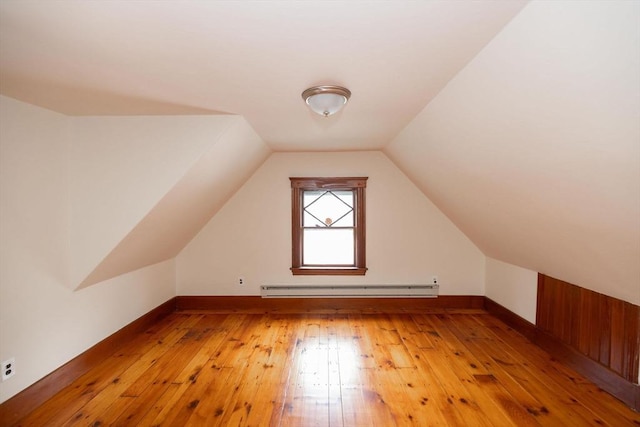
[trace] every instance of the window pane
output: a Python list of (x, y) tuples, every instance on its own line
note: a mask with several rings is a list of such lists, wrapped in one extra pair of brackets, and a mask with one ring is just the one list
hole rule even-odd
[(303, 265), (321, 265), (325, 264), (334, 265), (354, 265), (354, 229), (309, 228), (303, 230)]
[(354, 204), (353, 200), (354, 196), (353, 191), (349, 190), (334, 191), (316, 190), (307, 190), (303, 192), (303, 226), (308, 227), (329, 227), (333, 226), (348, 227), (354, 226), (353, 208)]

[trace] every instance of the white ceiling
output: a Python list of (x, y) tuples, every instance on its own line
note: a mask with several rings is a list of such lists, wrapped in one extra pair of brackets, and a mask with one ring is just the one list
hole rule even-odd
[[(213, 112), (243, 115), (273, 151), (317, 151), (383, 149), (477, 53), (522, 9), (526, 1), (265, 1), (261, 2), (167, 1), (25, 1), (1, 0), (0, 5), (0, 93), (70, 115), (209, 114)], [(354, 95), (344, 110), (332, 118), (323, 118), (308, 111), (299, 95), (305, 88), (319, 84), (338, 84), (348, 87)]]

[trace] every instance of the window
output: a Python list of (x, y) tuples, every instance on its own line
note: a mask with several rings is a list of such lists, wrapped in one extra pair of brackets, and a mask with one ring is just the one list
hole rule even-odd
[(297, 178), (291, 177), (292, 194), (292, 274), (297, 275), (362, 275), (366, 274), (365, 243), (365, 191), (367, 178)]

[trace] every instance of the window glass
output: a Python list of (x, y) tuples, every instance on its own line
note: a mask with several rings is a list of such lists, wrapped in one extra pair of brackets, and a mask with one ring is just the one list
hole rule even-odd
[(354, 231), (352, 228), (340, 229), (316, 228), (305, 228), (303, 238), (303, 264), (308, 265), (341, 265), (346, 266), (354, 264)]
[(303, 227), (354, 227), (353, 204), (353, 191), (328, 191), (306, 190), (303, 193)]

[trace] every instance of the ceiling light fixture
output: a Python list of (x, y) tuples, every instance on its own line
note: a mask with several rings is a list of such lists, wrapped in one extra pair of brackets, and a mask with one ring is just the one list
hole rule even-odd
[(305, 102), (313, 111), (322, 116), (327, 117), (336, 113), (345, 105), (351, 96), (351, 92), (346, 88), (338, 86), (325, 85), (323, 86), (317, 86), (309, 88), (302, 92), (302, 97)]

